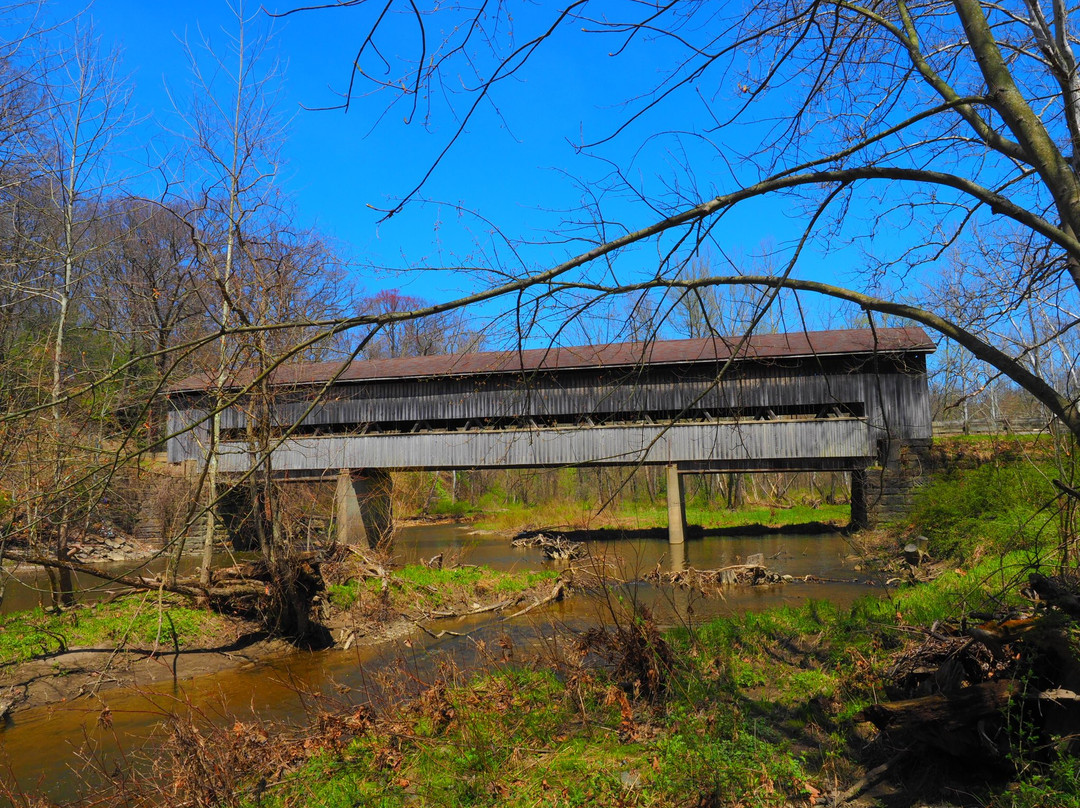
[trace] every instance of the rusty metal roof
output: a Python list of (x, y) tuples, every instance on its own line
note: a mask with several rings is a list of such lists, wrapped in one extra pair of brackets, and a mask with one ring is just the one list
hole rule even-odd
[[(911, 353), (931, 353), (937, 348), (921, 327), (895, 327), (772, 334), (755, 334), (748, 337), (719, 337), (469, 353), (463, 354), (352, 361), (344, 370), (340, 361), (283, 366), (274, 373), (273, 384), (284, 386), (319, 384), (336, 378), (338, 382), (408, 379), (553, 370), (624, 368), (645, 365), (670, 365), (725, 361), (737, 351), (736, 361), (823, 356)], [(211, 374), (199, 374), (170, 387), (169, 392), (179, 393), (200, 391), (212, 386)]]

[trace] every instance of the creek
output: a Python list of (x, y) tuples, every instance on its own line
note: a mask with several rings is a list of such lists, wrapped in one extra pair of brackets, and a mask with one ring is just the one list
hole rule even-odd
[[(191, 711), (211, 721), (262, 720), (304, 724), (315, 697), (363, 701), (377, 698), (379, 679), (404, 671), (401, 681), (430, 679), (446, 664), (465, 672), (483, 663), (477, 648), (511, 647), (516, 654), (541, 653), (567, 638), (567, 634), (605, 621), (610, 602), (605, 595), (576, 593), (563, 602), (551, 604), (510, 622), (495, 614), (430, 624), (435, 633), (445, 628), (468, 636), (433, 637), (419, 630), (395, 641), (342, 651), (297, 652), (217, 674), (139, 689), (112, 689), (93, 697), (17, 712), (0, 731), (0, 773), (0, 777), (28, 793), (40, 793), (55, 801), (71, 800), (98, 781), (95, 772), (124, 768), (134, 759), (152, 759), (170, 713)], [(703, 598), (678, 589), (635, 583), (619, 593), (649, 605), (659, 624), (697, 623), (717, 615), (799, 604), (809, 599), (826, 600), (843, 605), (876, 590), (851, 568), (849, 543), (839, 534), (772, 534), (752, 537), (710, 536), (688, 541), (678, 553), (663, 538), (589, 542), (589, 563), (600, 564), (624, 581), (654, 569), (713, 569), (739, 563), (750, 553), (764, 553), (768, 568), (797, 577), (815, 575), (829, 582), (728, 588), (723, 598)], [(507, 537), (478, 533), (467, 527), (439, 525), (401, 528), (396, 537), (397, 558), (406, 564), (443, 553), (444, 559), (508, 570), (537, 569), (547, 565), (538, 549), (511, 547)], [(37, 605), (41, 580), (26, 579), (29, 587), (10, 582), (4, 605), (27, 608)]]

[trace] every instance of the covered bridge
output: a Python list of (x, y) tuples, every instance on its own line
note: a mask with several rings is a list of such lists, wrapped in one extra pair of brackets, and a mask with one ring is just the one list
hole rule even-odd
[[(672, 540), (682, 540), (680, 472), (835, 470), (852, 472), (853, 522), (866, 522), (864, 477), (867, 466), (893, 467), (903, 446), (924, 446), (932, 438), (925, 358), (935, 347), (920, 327), (806, 332), (537, 349), (286, 366), (273, 375), (274, 470), (317, 475), (350, 469), (359, 494), (370, 495), (371, 480), (387, 480), (390, 469), (453, 469), (655, 464), (668, 466)], [(175, 461), (205, 458), (210, 444), (210, 386), (205, 378), (193, 378), (170, 389), (169, 459)], [(244, 472), (254, 457), (245, 440), (248, 412), (242, 401), (222, 412), (219, 463), (223, 472)]]

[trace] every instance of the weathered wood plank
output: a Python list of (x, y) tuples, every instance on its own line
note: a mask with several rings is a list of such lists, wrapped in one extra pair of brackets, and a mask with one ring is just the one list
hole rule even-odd
[[(285, 440), (273, 453), (276, 469), (311, 470), (334, 468), (409, 468), (418, 469), (592, 465), (661, 464), (676, 462), (709, 462), (713, 463), (833, 458), (851, 461), (851, 465), (866, 465), (867, 425), (864, 419), (840, 418), (823, 420), (696, 424), (516, 430), (480, 430), (468, 432), (436, 432), (396, 435), (334, 436)], [(251, 456), (242, 443), (224, 444), (219, 467), (227, 473), (247, 470)]]

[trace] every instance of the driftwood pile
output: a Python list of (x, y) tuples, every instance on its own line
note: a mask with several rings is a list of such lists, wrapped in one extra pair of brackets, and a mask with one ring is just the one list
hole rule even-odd
[(548, 560), (573, 560), (583, 557), (586, 553), (585, 543), (571, 541), (561, 536), (544, 533), (523, 533), (514, 538), (511, 543), (514, 548), (540, 548)]
[(885, 733), (889, 741), (903, 747), (917, 746), (975, 761), (1005, 761), (1014, 750), (1020, 733), (1037, 735), (1043, 744), (1056, 744), (1074, 754), (1080, 751), (1080, 650), (1077, 646), (1075, 618), (1080, 617), (1080, 581), (1033, 573), (1024, 592), (1035, 607), (1023, 613), (982, 614), (953, 627), (936, 624), (927, 631), (923, 643), (899, 656), (887, 676), (886, 694), (894, 700), (869, 706), (861, 715)]
[(716, 569), (702, 570), (691, 568), (675, 572), (656, 569), (644, 576), (645, 581), (656, 584), (666, 584), (688, 589), (703, 590), (711, 587), (718, 588), (722, 586), (739, 585), (757, 586), (779, 584), (792, 579), (758, 564), (739, 564)]

